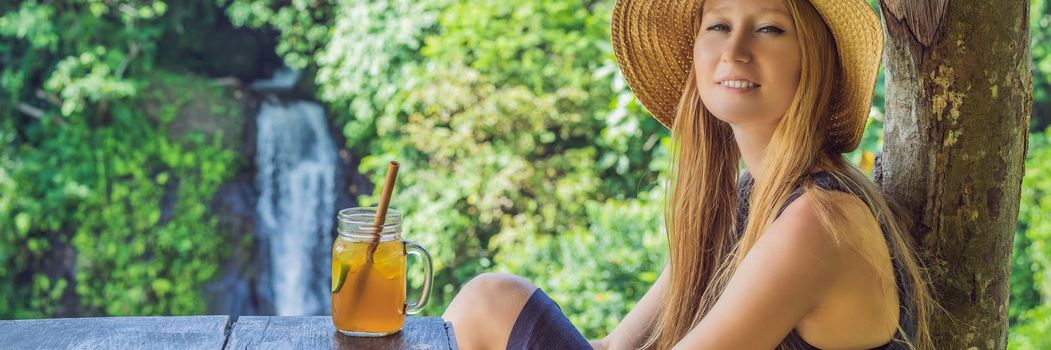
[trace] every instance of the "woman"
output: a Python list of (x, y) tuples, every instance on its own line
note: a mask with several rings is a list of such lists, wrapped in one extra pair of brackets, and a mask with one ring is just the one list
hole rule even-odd
[[(684, 349), (870, 349), (932, 348), (927, 323), (933, 304), (905, 227), (875, 185), (845, 159), (843, 153), (856, 149), (866, 122), (882, 50), (882, 29), (877, 16), (864, 0), (617, 0), (612, 21), (614, 51), (628, 84), (654, 117), (673, 131), (673, 155), (665, 218), (669, 242), (669, 263), (651, 288), (608, 337), (588, 343), (569, 322), (558, 306), (541, 290), (520, 277), (506, 274), (483, 274), (465, 285), (442, 317), (453, 323), (461, 349), (679, 348)], [(739, 176), (739, 162), (746, 170)]]

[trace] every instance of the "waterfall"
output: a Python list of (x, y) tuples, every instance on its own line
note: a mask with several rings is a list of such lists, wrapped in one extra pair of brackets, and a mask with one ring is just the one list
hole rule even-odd
[(281, 102), (271, 96), (262, 105), (257, 118), (258, 133), (256, 163), (258, 171), (255, 182), (261, 194), (256, 206), (258, 235), (269, 250), (268, 280), (273, 292), (274, 314), (279, 315), (328, 315), (330, 307), (329, 280), (330, 269), (329, 258), (332, 240), (331, 230), (334, 221), (336, 156), (336, 149), (329, 135), (323, 109), (316, 103), (303, 101)]

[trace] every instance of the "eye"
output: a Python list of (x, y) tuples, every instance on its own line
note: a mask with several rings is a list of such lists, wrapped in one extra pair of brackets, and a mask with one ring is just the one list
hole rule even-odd
[(707, 30), (712, 31), (729, 31), (730, 27), (724, 24), (716, 24), (706, 28)]
[(777, 27), (773, 26), (766, 26), (761, 28), (757, 31), (762, 32), (778, 34), (784, 33), (785, 31)]

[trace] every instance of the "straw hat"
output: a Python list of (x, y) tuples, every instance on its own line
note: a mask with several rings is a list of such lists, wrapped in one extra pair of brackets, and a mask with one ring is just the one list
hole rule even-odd
[[(695, 36), (698, 30), (702, 0), (617, 0), (613, 10), (611, 25), (613, 49), (627, 83), (641, 103), (666, 127), (671, 128), (677, 105), (693, 59), (692, 54)], [(829, 118), (830, 125), (827, 146), (829, 150), (842, 153), (853, 151), (859, 144), (870, 109), (873, 91), (883, 48), (883, 31), (878, 16), (865, 0), (810, 0), (827, 24), (836, 42), (843, 75), (833, 93)]]

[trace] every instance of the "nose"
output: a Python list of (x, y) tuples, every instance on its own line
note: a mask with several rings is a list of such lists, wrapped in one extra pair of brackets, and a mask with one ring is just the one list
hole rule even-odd
[(738, 31), (729, 38), (724, 47), (722, 54), (721, 61), (725, 63), (747, 63), (751, 61), (752, 57), (749, 47), (748, 39), (746, 34)]

